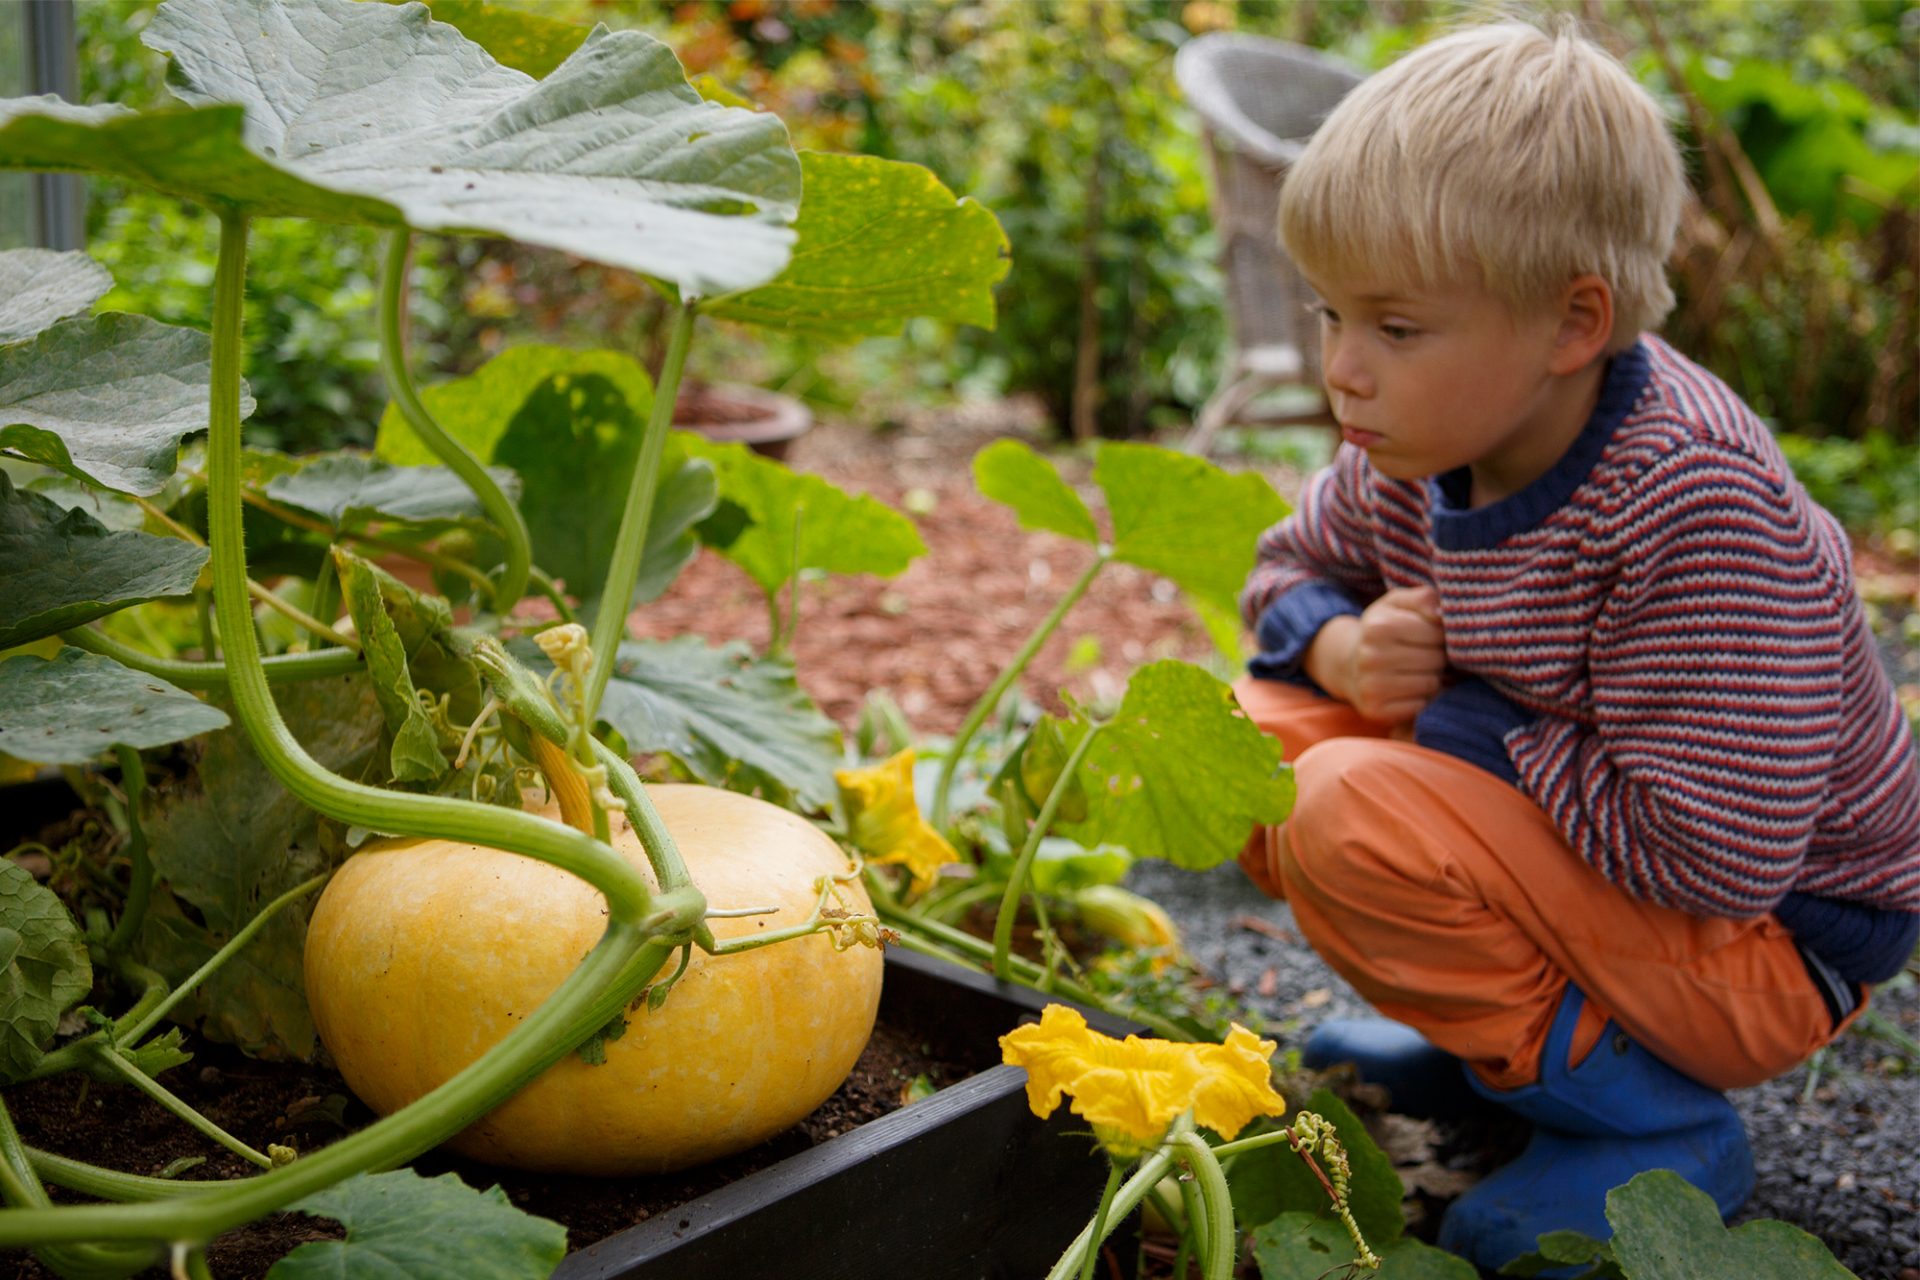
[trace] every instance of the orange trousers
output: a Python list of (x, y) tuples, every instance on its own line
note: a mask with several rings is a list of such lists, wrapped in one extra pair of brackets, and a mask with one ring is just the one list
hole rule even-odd
[(1657, 1058), (1719, 1090), (1754, 1085), (1794, 1068), (1838, 1032), (1786, 929), (1771, 916), (1743, 920), (1698, 917), (1630, 897), (1597, 873), (1569, 848), (1544, 812), (1516, 788), (1471, 764), (1390, 736), (1351, 708), (1301, 687), (1248, 677), (1233, 686), (1244, 710), (1266, 732), (1279, 738), (1295, 771), (1297, 802), (1285, 825), (1256, 829), (1240, 861), (1262, 890), (1289, 902), (1299, 928), (1324, 959), (1384, 1015), (1413, 1027), (1439, 1047), (1465, 1060), (1488, 1085), (1505, 1090), (1536, 1081), (1545, 1038), (1569, 980), (1588, 997), (1571, 1051), (1576, 1064), (1598, 1040), (1609, 1017)]

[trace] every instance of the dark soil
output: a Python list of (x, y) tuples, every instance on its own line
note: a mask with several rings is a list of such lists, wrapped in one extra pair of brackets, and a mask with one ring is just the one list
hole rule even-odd
[[(412, 1164), (425, 1177), (451, 1172), (476, 1189), (500, 1185), (517, 1206), (566, 1225), (570, 1248), (581, 1248), (898, 1109), (918, 1077), (938, 1088), (964, 1078), (997, 1062), (988, 1045), (979, 1054), (936, 1057), (920, 1038), (882, 1021), (848, 1081), (802, 1123), (747, 1152), (680, 1173), (634, 1178), (587, 1178), (525, 1174), (433, 1153)], [(254, 1167), (200, 1136), (129, 1085), (91, 1083), (72, 1073), (8, 1089), (7, 1104), (25, 1143), (131, 1173), (158, 1175), (176, 1160), (204, 1158), (204, 1162), (179, 1173), (182, 1180), (246, 1177)], [(198, 1110), (260, 1150), (271, 1142), (314, 1151), (373, 1119), (335, 1072), (320, 1066), (255, 1061), (221, 1045), (195, 1045), (195, 1062), (166, 1074), (164, 1083)], [(332, 1220), (283, 1213), (222, 1237), (209, 1248), (210, 1267), (221, 1280), (246, 1280), (263, 1275), (276, 1259), (307, 1241), (342, 1238), (343, 1229)], [(23, 1254), (0, 1254), (0, 1273), (26, 1280), (52, 1280), (54, 1274)], [(53, 1189), (54, 1199), (79, 1199)]]

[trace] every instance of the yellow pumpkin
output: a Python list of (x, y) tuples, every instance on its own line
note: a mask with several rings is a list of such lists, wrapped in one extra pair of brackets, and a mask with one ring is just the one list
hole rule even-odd
[[(572, 1053), (446, 1145), (488, 1163), (550, 1172), (613, 1175), (674, 1170), (750, 1147), (801, 1120), (843, 1083), (868, 1041), (876, 1015), (883, 967), (879, 951), (861, 945), (837, 952), (827, 935), (817, 934), (726, 957), (698, 952), (659, 1010), (633, 1009), (625, 1035), (605, 1042), (605, 1063), (594, 1066)], [(396, 840), (372, 844), (342, 865), (315, 908), (306, 944), (304, 977), (318, 1033), (350, 1087), (374, 1110), (385, 1115), (420, 1097), (480, 1056), (549, 995), (599, 939), (607, 921), (603, 896), (573, 875), (522, 855), (446, 840)], [(711, 921), (718, 940), (803, 923), (817, 903), (817, 879), (849, 870), (848, 858), (829, 837), (795, 814), (738, 793), (697, 786), (654, 786), (648, 791), (711, 909), (777, 906), (777, 913)], [(643, 848), (617, 813), (615, 846), (652, 880)], [(840, 887), (850, 910), (871, 911), (865, 892), (856, 881)]]

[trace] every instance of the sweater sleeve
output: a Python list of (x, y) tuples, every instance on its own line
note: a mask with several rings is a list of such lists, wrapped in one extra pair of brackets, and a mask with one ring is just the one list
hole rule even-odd
[[(1384, 591), (1371, 524), (1364, 452), (1342, 445), (1333, 463), (1310, 479), (1293, 513), (1261, 534), (1256, 547), (1256, 563), (1240, 596), (1243, 623), (1259, 637), (1263, 650), (1290, 645), (1303, 649), (1319, 625), (1338, 612), (1356, 612)], [(1282, 599), (1302, 587), (1313, 587), (1288, 606), (1281, 606)]]
[(1603, 875), (1633, 895), (1700, 915), (1746, 917), (1766, 913), (1793, 886), (1815, 827), (1841, 724), (1841, 583), (1823, 557), (1807, 504), (1758, 462), (1694, 447), (1680, 450), (1639, 477), (1616, 530), (1618, 580), (1594, 627), (1589, 657), (1591, 719), (1544, 715), (1506, 740), (1522, 789), (1550, 815), (1573, 848)]

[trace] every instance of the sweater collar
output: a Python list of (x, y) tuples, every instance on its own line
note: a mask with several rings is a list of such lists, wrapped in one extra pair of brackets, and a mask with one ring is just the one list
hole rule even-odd
[(1535, 527), (1561, 508), (1588, 476), (1620, 423), (1631, 412), (1650, 376), (1650, 359), (1645, 343), (1640, 341), (1610, 359), (1593, 412), (1578, 436), (1552, 468), (1522, 489), (1484, 507), (1467, 507), (1472, 477), (1465, 466), (1427, 479), (1432, 536), (1436, 546), (1450, 551), (1490, 547)]

